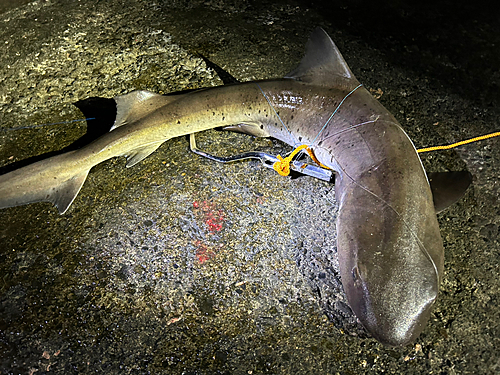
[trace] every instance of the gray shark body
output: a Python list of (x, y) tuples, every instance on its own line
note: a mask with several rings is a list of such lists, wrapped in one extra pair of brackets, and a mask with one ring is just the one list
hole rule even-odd
[(274, 137), (291, 145), (308, 144), (320, 162), (336, 172), (336, 196), (340, 206), (337, 226), (338, 236), (338, 251), (342, 281), (349, 302), (358, 319), (376, 339), (387, 345), (404, 345), (414, 340), (424, 328), (436, 299), (442, 274), (444, 254), (430, 186), (415, 147), (394, 117), (359, 84), (330, 38), (322, 29), (316, 29), (308, 42), (306, 54), (298, 68), (283, 79), (245, 83), (208, 89), (175, 96), (161, 96), (140, 90), (117, 98), (117, 119), (111, 131), (84, 148), (44, 160), (0, 176), (0, 208), (42, 201), (52, 202), (63, 214), (73, 201), (93, 166), (112, 157), (127, 156), (127, 166), (132, 166), (147, 156), (168, 139), (220, 126), (257, 136)]

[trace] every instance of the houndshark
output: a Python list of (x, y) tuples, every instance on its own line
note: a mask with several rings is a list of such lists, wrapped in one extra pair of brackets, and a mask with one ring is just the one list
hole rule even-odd
[[(332, 40), (323, 29), (317, 27), (307, 43), (305, 55), (296, 69), (282, 79), (255, 81), (204, 89), (178, 95), (164, 96), (145, 91), (136, 91), (116, 97), (117, 113), (115, 123), (109, 132), (82, 148), (36, 162), (0, 176), (0, 209), (43, 201), (53, 202), (61, 214), (66, 212), (79, 192), (92, 167), (110, 158), (123, 156), (127, 158), (126, 167), (132, 167), (156, 150), (161, 144), (169, 139), (218, 127), (261, 137), (272, 137), (294, 146), (307, 145), (321, 164), (334, 172), (336, 199), (339, 203), (337, 248), (342, 282), (349, 303), (357, 317), (371, 335), (383, 344), (394, 346), (406, 345), (416, 339), (427, 323), (442, 280), (444, 253), (430, 184), (414, 145), (396, 119), (358, 82)], [(461, 188), (449, 201), (455, 200), (464, 192)]]

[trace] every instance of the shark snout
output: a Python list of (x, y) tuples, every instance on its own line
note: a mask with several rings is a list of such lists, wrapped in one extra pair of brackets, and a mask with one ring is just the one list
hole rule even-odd
[(385, 306), (381, 306), (375, 303), (369, 303), (371, 298), (364, 298), (357, 301), (361, 302), (354, 308), (359, 319), (363, 325), (373, 337), (383, 344), (389, 346), (405, 346), (415, 341), (425, 327), (429, 319), (432, 307), (435, 301), (435, 297), (425, 301), (418, 301), (418, 305), (406, 306), (405, 301), (401, 301), (401, 305), (395, 304), (388, 304)]
[(433, 263), (421, 252), (416, 250), (419, 246), (418, 241), (412, 241), (405, 250), (398, 249), (392, 244), (386, 244), (393, 249), (385, 251), (394, 254), (414, 253), (413, 257), (400, 258), (391, 263), (387, 261), (377, 261), (377, 255), (361, 259), (354, 257), (349, 260), (351, 270), (347, 275), (343, 274), (343, 282), (349, 302), (359, 320), (372, 336), (385, 345), (394, 346), (404, 346), (414, 341), (425, 327), (430, 316), (431, 309), (437, 298), (438, 292), (438, 278)]
[(379, 199), (368, 193), (363, 189), (356, 189), (350, 197), (352, 199), (339, 214), (338, 241), (339, 262), (343, 286), (350, 305), (359, 320), (371, 335), (383, 344), (391, 346), (404, 346), (415, 340), (425, 327), (429, 319), (432, 307), (437, 299), (442, 265), (442, 243), (437, 225), (432, 221), (428, 222), (410, 221), (407, 213), (402, 221), (403, 215), (393, 209), (394, 205), (381, 204)]
[(413, 252), (414, 256), (410, 258), (401, 258), (392, 262), (384, 261), (377, 262), (377, 256), (364, 259), (352, 258), (350, 262), (351, 270), (348, 275), (343, 274), (343, 282), (349, 302), (359, 320), (372, 336), (382, 343), (389, 346), (404, 346), (415, 340), (425, 327), (429, 319), (432, 307), (437, 299), (438, 291), (438, 276), (431, 261), (420, 252), (413, 248), (420, 246), (416, 241), (408, 244), (409, 248), (403, 250), (395, 248), (393, 244), (387, 244), (394, 249), (385, 251), (393, 254)]

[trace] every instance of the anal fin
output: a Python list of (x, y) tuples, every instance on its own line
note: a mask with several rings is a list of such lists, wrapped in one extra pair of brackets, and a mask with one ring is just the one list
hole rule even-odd
[(60, 214), (64, 214), (72, 203), (78, 194), (81, 188), (87, 177), (89, 170), (75, 176), (60, 184), (52, 188), (47, 198), (47, 200), (53, 203), (57, 208)]

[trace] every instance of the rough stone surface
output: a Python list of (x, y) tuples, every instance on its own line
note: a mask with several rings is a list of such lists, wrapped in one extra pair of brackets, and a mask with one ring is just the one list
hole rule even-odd
[[(365, 373), (412, 374), (494, 374), (500, 372), (499, 242), (500, 208), (498, 203), (500, 166), (497, 138), (453, 150), (421, 155), (428, 171), (469, 170), (476, 178), (463, 199), (438, 217), (446, 251), (445, 275), (430, 323), (414, 345), (403, 348), (387, 348), (368, 337), (351, 312), (342, 290), (335, 245), (337, 204), (332, 186), (309, 178), (290, 179), (279, 177), (255, 162), (219, 165), (189, 153), (186, 138), (170, 140), (136, 167), (125, 168), (123, 159), (111, 160), (93, 168), (77, 199), (63, 217), (48, 203), (0, 210), (0, 370), (2, 374), (54, 373), (159, 374), (361, 374)], [(500, 78), (498, 49), (500, 34), (494, 17), (478, 4), (453, 3), (453, 17), (444, 5), (433, 4), (432, 9), (408, 2), (378, 4), (358, 2), (316, 2), (313, 8), (304, 2), (196, 1), (101, 1), (49, 0), (0, 6), (0, 167), (69, 146), (86, 132), (86, 122), (62, 123), (83, 117), (73, 103), (91, 97), (111, 97), (140, 88), (162, 93), (221, 84), (216, 75), (199, 56), (205, 56), (241, 80), (281, 77), (298, 64), (309, 32), (317, 25), (323, 26), (336, 42), (357, 78), (395, 115), (418, 147), (449, 143), (498, 130)], [(289, 149), (278, 142), (213, 131), (200, 134), (198, 144), (213, 153), (228, 155), (255, 148), (281, 154)]]

